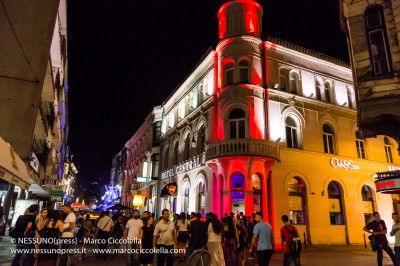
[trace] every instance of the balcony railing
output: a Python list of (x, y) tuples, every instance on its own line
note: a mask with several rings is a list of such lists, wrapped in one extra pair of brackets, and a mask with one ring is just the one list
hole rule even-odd
[(256, 139), (230, 139), (228, 140), (219, 141), (214, 143), (210, 143), (206, 148), (206, 160), (210, 160), (216, 158), (230, 156), (256, 156), (272, 158), (280, 161), (279, 154), (279, 146), (277, 142), (270, 141), (266, 140)]

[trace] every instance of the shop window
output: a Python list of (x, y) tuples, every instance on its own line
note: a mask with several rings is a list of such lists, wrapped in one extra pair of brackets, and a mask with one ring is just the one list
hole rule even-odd
[(279, 72), (280, 79), (279, 82), (279, 86), (281, 91), (286, 91), (288, 87), (288, 70), (284, 68), (281, 68)]
[(239, 64), (239, 83), (249, 83), (249, 63), (246, 61), (241, 61)]
[(344, 225), (343, 205), (342, 202), (342, 194), (340, 185), (337, 182), (333, 181), (329, 183), (328, 188), (329, 204), (330, 224), (333, 225)]
[(365, 153), (365, 143), (363, 138), (360, 132), (361, 131), (356, 131), (355, 135), (356, 137), (356, 143), (357, 155), (359, 159), (364, 159), (366, 158)]
[(363, 185), (361, 192), (363, 204), (364, 216), (365, 220), (365, 224), (367, 224), (373, 220), (374, 218), (373, 213), (375, 212), (374, 205), (374, 200), (373, 193), (372, 189), (368, 186), (367, 185)]
[(262, 193), (261, 178), (258, 174), (254, 174), (252, 177), (253, 194), (254, 212), (257, 212), (262, 211)]
[(297, 177), (293, 177), (289, 182), (288, 186), (289, 196), (289, 216), (291, 224), (306, 224), (306, 220), (305, 211), (306, 208), (305, 203), (305, 197), (306, 193), (305, 192), (306, 190), (304, 181), (301, 178)]
[(324, 124), (323, 127), (323, 138), (324, 148), (324, 152), (330, 154), (335, 154), (335, 135), (334, 131), (328, 124)]
[(300, 83), (299, 75), (297, 73), (293, 72), (291, 72), (289, 76), (290, 93), (294, 94), (298, 94), (298, 91)]
[(234, 64), (232, 63), (227, 63), (225, 67), (225, 84), (226, 86), (233, 85), (234, 83)]
[(245, 112), (241, 109), (237, 108), (237, 109), (232, 110), (229, 115), (229, 133), (230, 139), (234, 139), (245, 138), (245, 122), (246, 116)]
[(231, 179), (231, 184), (232, 208), (232, 212), (237, 213), (237, 212), (241, 212), (245, 213), (244, 198), (245, 200), (244, 185), (244, 176), (240, 173), (234, 173)]
[(365, 18), (367, 33), (369, 44), (369, 48), (370, 56), (372, 63), (373, 70), (375, 75), (379, 75), (388, 73), (391, 71), (390, 64), (390, 55), (387, 38), (384, 15), (382, 7), (377, 5), (375, 5), (365, 10)]
[(388, 163), (393, 163), (392, 148), (391, 142), (390, 141), (388, 137), (384, 137), (384, 140), (386, 159)]
[(286, 135), (287, 146), (288, 148), (292, 148), (299, 149), (299, 142), (300, 132), (299, 121), (295, 118), (291, 116), (288, 116), (285, 121)]

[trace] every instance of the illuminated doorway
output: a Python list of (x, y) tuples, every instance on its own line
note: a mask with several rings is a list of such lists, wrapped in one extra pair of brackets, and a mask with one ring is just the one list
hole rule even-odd
[(231, 191), (232, 199), (232, 212), (236, 214), (235, 215), (241, 212), (245, 213), (245, 208), (244, 201), (245, 197), (244, 188), (244, 176), (240, 173), (234, 173), (231, 179), (231, 187), (232, 193)]

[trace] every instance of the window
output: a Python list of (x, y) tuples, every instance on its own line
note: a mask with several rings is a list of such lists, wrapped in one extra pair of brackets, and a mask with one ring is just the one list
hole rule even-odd
[(257, 212), (262, 211), (262, 193), (261, 178), (258, 174), (254, 174), (252, 177), (253, 195), (253, 200), (254, 208), (253, 212)]
[(297, 94), (298, 94), (299, 82), (299, 75), (297, 73), (291, 72), (289, 77), (290, 93)]
[(368, 186), (364, 184), (361, 191), (364, 210), (365, 224), (367, 224), (374, 218), (373, 214), (375, 210), (373, 201), (374, 203), (373, 193), (372, 189)]
[(249, 83), (249, 63), (246, 61), (241, 61), (239, 64), (239, 83)]
[(236, 213), (241, 212), (245, 213), (245, 207), (244, 203), (245, 199), (245, 189), (244, 191), (245, 181), (244, 176), (240, 173), (234, 173), (232, 177), (231, 178), (231, 186), (232, 212)]
[(297, 177), (292, 177), (288, 184), (289, 198), (289, 213), (290, 223), (293, 224), (306, 224), (305, 207), (305, 198), (306, 192), (305, 194), (306, 189), (304, 181), (301, 178)]
[(281, 92), (282, 91), (286, 91), (288, 87), (288, 71), (286, 69), (282, 68), (281, 70), (280, 68), (280, 79), (279, 84)]
[(325, 153), (334, 154), (335, 154), (335, 147), (334, 149), (335, 143), (335, 137), (333, 129), (329, 126), (330, 125), (325, 124), (323, 126), (323, 135), (324, 151)]
[(298, 149), (299, 147), (299, 131), (300, 131), (298, 126), (297, 119), (293, 118), (292, 116), (288, 116), (286, 119), (285, 128), (286, 126), (286, 135), (287, 147), (290, 148), (294, 148)]
[(234, 84), (234, 64), (232, 63), (228, 63), (225, 67), (225, 84), (226, 86)]
[(330, 221), (331, 225), (344, 225), (344, 219), (342, 203), (342, 194), (340, 185), (337, 182), (333, 181), (329, 183), (328, 188), (329, 203)]
[(386, 158), (386, 159), (388, 163), (393, 163), (392, 150), (392, 146), (390, 141), (388, 137), (384, 137), (385, 150)]
[(246, 138), (245, 137), (245, 120), (246, 116), (244, 111), (241, 109), (237, 108), (237, 109), (232, 110), (229, 116), (229, 125), (230, 139)]
[(324, 91), (324, 93), (325, 101), (329, 103), (331, 102), (331, 83), (329, 82), (325, 82)]
[(160, 157), (159, 154), (153, 154), (152, 157), (152, 170), (151, 177), (157, 180), (159, 172)]
[(315, 81), (316, 98), (318, 100), (322, 100), (321, 94), (322, 84), (322, 80), (319, 78), (318, 77)]
[(205, 138), (205, 128), (203, 125), (200, 130), (198, 132), (198, 141), (197, 145), (198, 153), (206, 152), (205, 151), (205, 145), (206, 147)]
[(173, 157), (174, 155), (173, 159), (174, 157), (173, 163), (174, 165), (178, 164), (178, 142), (176, 142), (175, 145), (174, 149), (174, 153)]
[(190, 154), (191, 142), (190, 134), (188, 134), (185, 140), (185, 142), (184, 147), (185, 145), (184, 154), (184, 160), (188, 160), (190, 158)]
[(185, 185), (184, 192), (184, 196), (182, 210), (184, 212), (187, 214), (189, 213), (189, 203), (190, 187), (188, 183)]
[(382, 7), (375, 5), (365, 10), (365, 17), (367, 33), (369, 44), (370, 55), (372, 63), (374, 74), (377, 75), (389, 73), (391, 71), (390, 66), (390, 61), (388, 45), (386, 34), (385, 21)]
[(161, 121), (159, 121), (155, 123), (153, 128), (154, 130), (153, 137), (154, 135), (153, 143), (156, 144), (160, 144), (161, 138), (161, 123), (162, 125)]
[(358, 131), (357, 130), (355, 134), (356, 138), (356, 143), (357, 155), (359, 159), (364, 159), (366, 158), (365, 153), (365, 145), (364, 140), (360, 132)]
[(353, 100), (352, 100), (353, 98), (351, 90), (348, 88), (347, 91), (347, 97), (348, 107), (352, 109), (353, 107)]
[(197, 189), (198, 191), (198, 202), (197, 207), (198, 205), (197, 212), (198, 212), (202, 214), (202, 217), (205, 217), (205, 184), (204, 182), (200, 182)]

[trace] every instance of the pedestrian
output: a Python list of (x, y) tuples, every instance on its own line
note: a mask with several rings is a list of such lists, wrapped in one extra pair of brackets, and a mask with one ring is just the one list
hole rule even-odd
[(271, 225), (264, 221), (262, 212), (257, 212), (255, 215), (255, 219), (258, 223), (254, 226), (252, 242), (249, 250), (250, 254), (258, 237), (257, 251), (258, 259), (259, 266), (268, 266), (272, 255), (274, 251), (274, 247), (273, 232)]
[(120, 247), (121, 239), (123, 238), (125, 228), (123, 222), (123, 216), (120, 212), (116, 217), (114, 222), (113, 227), (111, 234), (111, 237), (115, 239), (115, 243), (114, 248), (117, 249)]
[(246, 228), (244, 222), (245, 221), (241, 218), (238, 219), (237, 229), (239, 241), (239, 247), (237, 248), (238, 254), (238, 262), (239, 266), (244, 266), (245, 264), (245, 258), (246, 240)]
[(211, 256), (211, 262), (210, 266), (225, 266), (225, 262), (224, 255), (221, 242), (222, 236), (221, 238), (222, 228), (223, 226), (221, 222), (216, 214), (210, 214), (210, 223), (209, 223), (207, 228), (208, 236), (208, 240), (207, 244), (208, 250)]
[(47, 221), (40, 219), (37, 226), (38, 231), (42, 239), (52, 239), (52, 241), (41, 241), (39, 248), (41, 252), (38, 256), (37, 266), (55, 266), (57, 259), (58, 242), (57, 241), (59, 237), (59, 233), (63, 233), (64, 229), (63, 228), (63, 221), (62, 223), (60, 212), (56, 210), (54, 210), (49, 213)]
[(375, 238), (377, 255), (377, 260), (378, 266), (382, 266), (383, 257), (383, 253), (382, 250), (386, 250), (385, 251), (390, 257), (392, 261), (395, 266), (398, 266), (398, 264), (395, 256), (391, 248), (389, 247), (388, 242), (386, 236), (387, 232), (387, 228), (385, 223), (384, 221), (380, 219), (380, 216), (378, 212), (373, 213), (375, 220), (367, 224), (363, 229), (365, 231), (369, 233)]
[(223, 248), (224, 254), (225, 264), (231, 266), (238, 266), (237, 253), (237, 249), (239, 246), (239, 238), (236, 226), (231, 215), (226, 218), (227, 223), (224, 225), (223, 230), (223, 235), (224, 239)]
[(83, 232), (82, 239), (83, 237), (82, 253), (80, 258), (81, 260), (85, 260), (85, 255), (86, 255), (84, 251), (86, 250), (87, 240), (91, 239), (92, 237), (92, 233), (91, 235), (93, 225), (91, 221), (90, 220), (90, 214), (86, 214), (85, 220), (84, 220), (82, 224)]
[(152, 247), (152, 243), (154, 232), (154, 218), (150, 216), (146, 216), (148, 217), (144, 220), (144, 224), (143, 226), (140, 230), (140, 232), (139, 236), (141, 241), (140, 244), (140, 251), (141, 249), (140, 258), (140, 263), (144, 266), (151, 266), (153, 265), (154, 257), (154, 253), (151, 252)]
[[(39, 249), (39, 245), (41, 236), (39, 233), (38, 228), (38, 224), (41, 223), (43, 228), (44, 224), (45, 225), (48, 219), (47, 217), (48, 215), (48, 209), (44, 208), (40, 211), (40, 213), (36, 218), (36, 222), (35, 220), (36, 225), (36, 229), (35, 234), (37, 240), (38, 238), (38, 240), (35, 244), (35, 249)], [(39, 254), (35, 254), (35, 257), (39, 256), (37, 255)]]
[(13, 259), (12, 266), (27, 266), (34, 265), (34, 255), (31, 251), (31, 249), (34, 249), (34, 243), (33, 239), (35, 236), (35, 220), (37, 213), (38, 215), (39, 207), (37, 204), (32, 204), (28, 209), (27, 214), (20, 216), (15, 224), (17, 232), (17, 237), (16, 254)]
[[(247, 233), (246, 244), (248, 249), (250, 248), (252, 240), (253, 235), (254, 225), (252, 221), (250, 216), (246, 216), (247, 226)], [(254, 256), (254, 250), (251, 255), (249, 252), (249, 260), (253, 260), (254, 259), (253, 254)]]
[(400, 217), (399, 217), (397, 212), (396, 212), (392, 214), (392, 218), (394, 221), (394, 225), (393, 223), (392, 229), (390, 233), (391, 236), (395, 236), (395, 238), (394, 251), (397, 262), (400, 263)]
[(131, 215), (130, 210), (125, 210), (123, 218), (123, 224), (125, 228), (127, 222), (131, 219), (130, 215), (130, 213)]
[(197, 249), (202, 248), (206, 245), (207, 241), (207, 229), (205, 223), (206, 222), (201, 221), (202, 216), (200, 213), (196, 213), (195, 219), (194, 220), (190, 222), (189, 233), (190, 237), (188, 245), (188, 248), (186, 256), (186, 257), (188, 261), (191, 255), (192, 255), (193, 251)]
[(292, 261), (294, 262), (296, 266), (300, 266), (300, 252), (295, 252), (291, 251), (289, 244), (291, 243), (291, 238), (294, 237), (298, 237), (299, 235), (297, 229), (292, 225), (290, 225), (288, 216), (283, 214), (282, 219), (284, 225), (281, 229), (281, 237), (284, 242), (284, 261), (283, 265), (286, 266), (290, 266), (290, 265)]
[(162, 218), (157, 224), (154, 231), (153, 236), (153, 248), (157, 247), (158, 251), (157, 256), (157, 266), (173, 266), (173, 260), (174, 252), (173, 250), (174, 246), (174, 242), (175, 228), (173, 223), (169, 219), (169, 210), (165, 208), (162, 212)]
[(72, 210), (70, 205), (68, 204), (67, 204), (62, 207), (62, 211), (64, 215), (66, 215), (65, 219), (63, 221), (63, 232), (61, 237), (61, 241), (62, 241), (61, 247), (65, 253), (61, 253), (59, 265), (62, 266), (67, 266), (70, 253), (72, 246), (74, 242), (74, 231), (76, 219), (76, 217)]
[[(127, 247), (129, 249), (138, 249), (139, 247), (139, 241), (138, 241), (140, 238), (139, 233), (140, 235), (140, 230), (143, 226), (143, 221), (139, 218), (139, 214), (140, 214), (138, 210), (134, 210), (133, 213), (133, 218), (129, 220), (128, 221), (126, 225), (124, 233), (124, 237), (128, 240)], [(132, 252), (127, 254), (127, 265), (131, 265), (135, 266), (139, 265), (139, 256), (136, 252)]]
[(103, 260), (106, 260), (107, 256), (106, 249), (107, 249), (108, 241), (110, 237), (111, 231), (113, 224), (112, 220), (109, 215), (109, 211), (105, 211), (104, 216), (98, 222), (95, 235), (97, 236), (99, 244), (99, 249), (104, 251), (101, 252), (103, 253), (97, 253), (98, 258), (102, 257)]
[[(186, 250), (186, 246), (188, 242), (189, 238), (189, 229), (190, 223), (188, 219), (186, 219), (186, 215), (183, 211), (180, 215), (179, 219), (176, 226), (176, 231), (178, 232), (177, 241), (177, 248), (181, 250)], [(185, 259), (185, 253), (181, 252), (183, 253), (178, 253), (179, 258), (179, 262), (184, 261)]]

